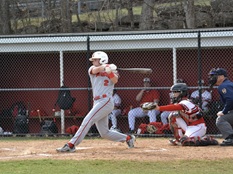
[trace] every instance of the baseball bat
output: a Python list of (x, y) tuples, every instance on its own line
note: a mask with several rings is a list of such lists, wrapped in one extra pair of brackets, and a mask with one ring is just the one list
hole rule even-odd
[(152, 73), (152, 69), (150, 68), (117, 68), (117, 70), (124, 71), (128, 71), (134, 73), (147, 74), (151, 74)]

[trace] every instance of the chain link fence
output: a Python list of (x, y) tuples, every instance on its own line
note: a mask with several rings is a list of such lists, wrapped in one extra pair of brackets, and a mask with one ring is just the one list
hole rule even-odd
[[(153, 72), (151, 75), (131, 73), (127, 71), (120, 71), (120, 76), (119, 81), (115, 86), (117, 93), (121, 99), (120, 111), (116, 121), (109, 117), (109, 128), (116, 122), (116, 127), (126, 134), (130, 131), (130, 127), (129, 123), (134, 126), (134, 131), (137, 132), (142, 124), (148, 124), (152, 121), (156, 121), (161, 126), (166, 124), (166, 117), (161, 118), (162, 113), (157, 113), (153, 119), (146, 116), (135, 118), (135, 122), (130, 120), (128, 114), (130, 109), (139, 107), (140, 103), (136, 101), (136, 97), (140, 90), (144, 88), (144, 79), (149, 77), (151, 84), (150, 89), (159, 91), (159, 105), (165, 105), (170, 103), (170, 98), (169, 96), (170, 88), (180, 77), (189, 87), (189, 97), (196, 90), (200, 90), (204, 89), (211, 93), (211, 100), (205, 113), (204, 117), (206, 121), (208, 134), (220, 134), (215, 125), (216, 114), (222, 107), (216, 87), (210, 92), (208, 86), (208, 72), (214, 67), (224, 67), (227, 71), (231, 80), (233, 58), (232, 60), (233, 53), (232, 30), (197, 30), (195, 31), (169, 32), (157, 33), (137, 33), (85, 35), (61, 35), (6, 37), (1, 37), (0, 40), (1, 47), (0, 58), (1, 65), (0, 74), (1, 83), (0, 88), (0, 104), (1, 108), (0, 123), (1, 130), (2, 135), (38, 135), (49, 134), (54, 135), (63, 134), (61, 135), (69, 134), (68, 128), (74, 125), (79, 126), (85, 116), (92, 107), (93, 100), (90, 83), (87, 71), (91, 64), (89, 58), (93, 52), (98, 50), (105, 51), (108, 55), (110, 60), (109, 63), (114, 63), (120, 68), (152, 68)], [(71, 109), (65, 110), (60, 110), (55, 104), (57, 100), (59, 91), (62, 85), (68, 86), (72, 96), (76, 99)], [(17, 114), (21, 105), (25, 106), (26, 123), (19, 119)], [(87, 135), (99, 134), (94, 125)], [(161, 136), (172, 133), (168, 130), (156, 134)], [(145, 135), (152, 135), (147, 132), (144, 132)]]

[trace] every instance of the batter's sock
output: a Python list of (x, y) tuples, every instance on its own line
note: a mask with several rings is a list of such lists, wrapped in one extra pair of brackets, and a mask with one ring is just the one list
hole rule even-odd
[(130, 140), (131, 138), (131, 136), (129, 135), (127, 135), (126, 140), (126, 142)]
[(73, 148), (75, 146), (73, 144), (69, 142), (70, 143), (67, 143), (70, 148)]

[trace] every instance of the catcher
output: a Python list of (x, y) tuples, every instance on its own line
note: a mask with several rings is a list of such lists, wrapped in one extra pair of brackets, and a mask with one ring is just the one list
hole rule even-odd
[(169, 117), (169, 122), (170, 128), (174, 135), (175, 139), (170, 140), (170, 144), (176, 145), (180, 144), (183, 146), (197, 146), (216, 145), (219, 143), (211, 137), (205, 136), (207, 128), (203, 116), (202, 111), (199, 107), (188, 100), (188, 86), (184, 83), (177, 83), (172, 86), (170, 90), (171, 90), (172, 104), (169, 105), (159, 106), (155, 103), (144, 103), (141, 107), (145, 110), (151, 110), (153, 109), (161, 111), (172, 111)]

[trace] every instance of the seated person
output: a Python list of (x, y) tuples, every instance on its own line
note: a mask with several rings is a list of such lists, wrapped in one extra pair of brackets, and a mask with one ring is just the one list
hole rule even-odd
[[(206, 89), (202, 88), (201, 92), (203, 93), (201, 94), (202, 100), (202, 107), (201, 107), (204, 112), (208, 112), (209, 110), (209, 103), (211, 102), (212, 98), (211, 93)], [(192, 93), (190, 97), (190, 99), (193, 103), (199, 105), (200, 103), (199, 94), (199, 90), (200, 89), (196, 90), (193, 92)], [(204, 85), (204, 80), (201, 80), (202, 85)]]
[[(136, 101), (140, 102), (140, 106), (141, 105), (146, 102), (159, 102), (160, 96), (159, 92), (156, 90), (149, 89), (150, 86), (151, 88), (151, 82), (149, 78), (144, 78), (143, 80), (144, 88), (140, 91), (136, 97)], [(129, 133), (134, 133), (135, 131), (135, 118), (138, 117), (142, 117), (149, 116), (149, 121), (152, 122), (156, 122), (156, 119), (157, 115), (161, 112), (154, 110), (152, 110), (147, 112), (145, 111), (139, 106), (139, 107), (134, 108), (129, 111), (128, 115), (129, 129)]]
[(115, 118), (121, 114), (121, 108), (120, 110), (121, 103), (121, 99), (119, 95), (117, 94), (117, 90), (115, 89), (114, 88), (113, 92), (114, 108), (110, 114), (109, 115), (109, 119), (110, 119), (112, 123), (112, 127), (109, 129), (114, 130), (120, 130), (117, 127), (117, 118)]

